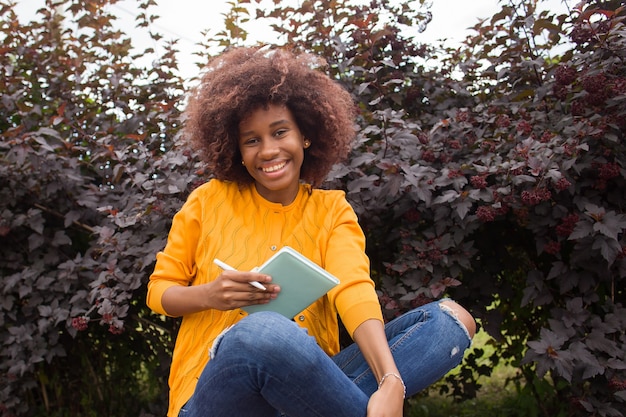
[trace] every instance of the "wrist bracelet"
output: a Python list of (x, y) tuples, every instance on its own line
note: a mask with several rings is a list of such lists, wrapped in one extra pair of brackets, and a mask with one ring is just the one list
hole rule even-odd
[(385, 373), (381, 378), (379, 383), (378, 384), (378, 389), (380, 389), (383, 383), (387, 377), (392, 376), (398, 379), (401, 383), (403, 387), (404, 392), (403, 394), (403, 398), (406, 398), (406, 386), (401, 376), (396, 373)]

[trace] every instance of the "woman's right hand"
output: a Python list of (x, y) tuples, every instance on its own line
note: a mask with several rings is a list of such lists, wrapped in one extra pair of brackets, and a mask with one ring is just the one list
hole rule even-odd
[[(206, 284), (186, 286), (172, 286), (163, 292), (162, 303), (163, 307), (168, 314), (175, 317), (211, 309), (224, 310), (231, 310), (249, 305), (264, 304), (277, 297), (281, 287), (271, 284), (271, 276), (255, 272), (235, 271), (224, 271), (214, 280)], [(265, 286), (266, 290), (259, 289), (250, 284), (251, 281), (258, 281)]]
[[(211, 287), (207, 289), (211, 300), (212, 308), (220, 310), (230, 310), (256, 304), (265, 304), (276, 298), (280, 291), (280, 287), (271, 283), (271, 277), (265, 274), (255, 272), (235, 271), (223, 271), (215, 280), (205, 285)], [(266, 290), (258, 289), (250, 283), (255, 280), (267, 288)]]

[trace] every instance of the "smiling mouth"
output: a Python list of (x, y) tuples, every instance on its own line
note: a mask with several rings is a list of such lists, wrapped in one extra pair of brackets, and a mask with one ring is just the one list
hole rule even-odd
[(270, 173), (275, 172), (283, 168), (286, 164), (286, 162), (282, 162), (272, 166), (266, 167), (261, 168), (262, 171), (266, 173)]

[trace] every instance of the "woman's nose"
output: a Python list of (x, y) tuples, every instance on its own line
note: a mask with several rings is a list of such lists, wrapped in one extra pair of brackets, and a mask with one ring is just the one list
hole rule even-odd
[(260, 155), (264, 158), (270, 158), (276, 156), (279, 152), (279, 148), (277, 142), (271, 138), (266, 138), (262, 140), (261, 147)]

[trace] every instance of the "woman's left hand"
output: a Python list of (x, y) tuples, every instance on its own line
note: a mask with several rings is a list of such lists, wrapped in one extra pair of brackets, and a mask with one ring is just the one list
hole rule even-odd
[(388, 378), (382, 385), (370, 398), (367, 410), (367, 417), (403, 417), (404, 393), (404, 388), (400, 381), (395, 378)]

